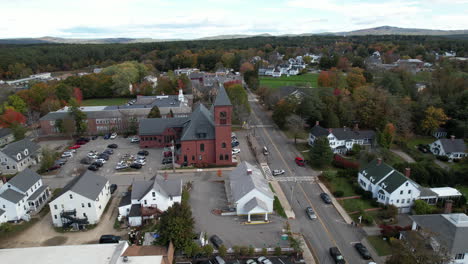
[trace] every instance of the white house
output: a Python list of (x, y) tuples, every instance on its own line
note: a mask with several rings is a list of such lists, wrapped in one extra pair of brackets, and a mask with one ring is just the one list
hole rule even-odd
[(105, 178), (94, 173), (89, 170), (71, 180), (62, 190), (56, 199), (55, 199), (49, 203), (53, 225), (59, 227), (74, 227), (75, 229), (79, 229), (88, 224), (97, 224), (111, 196), (109, 181)]
[(27, 168), (0, 187), (0, 211), (0, 222), (5, 221), (17, 221), (21, 220), (30, 221), (30, 215), (39, 212), (49, 199), (51, 194), (48, 186), (43, 184), (41, 176)]
[(164, 211), (165, 211), (175, 203), (181, 203), (182, 197), (182, 179), (165, 179), (160, 176), (156, 176), (149, 180), (140, 180), (132, 182), (132, 190), (123, 197), (119, 205), (119, 219), (123, 217), (128, 217), (128, 222), (130, 226), (141, 226), (144, 219), (150, 219)]
[(1, 147), (10, 143), (14, 141), (14, 136), (10, 128), (0, 128), (0, 147)]
[(358, 174), (358, 182), (361, 188), (372, 193), (373, 198), (377, 198), (377, 202), (387, 205), (393, 205), (397, 207), (401, 213), (406, 213), (410, 211), (414, 201), (420, 197), (419, 185), (410, 179), (410, 170), (406, 169), (405, 176), (390, 166), (386, 164), (380, 159), (376, 159), (371, 162), (363, 169)]
[(372, 146), (374, 142), (375, 136), (375, 132), (372, 130), (360, 130), (356, 124), (354, 128), (346, 128), (348, 127), (340, 128), (326, 129), (321, 126), (320, 125), (318, 120), (315, 126), (310, 130), (308, 142), (312, 146), (317, 138), (322, 137), (327, 137), (330, 147), (334, 153), (339, 153), (344, 154), (352, 149), (355, 143), (362, 146)]
[(467, 152), (466, 151), (466, 146), (463, 140), (464, 139), (456, 139), (453, 135), (450, 139), (446, 139), (446, 138), (439, 139), (434, 142), (430, 144), (430, 148), (431, 152), (435, 155), (448, 157), (450, 159), (460, 159), (464, 157), (468, 156)]
[(468, 217), (466, 214), (454, 213), (448, 214), (414, 215), (409, 216), (413, 222), (412, 225), (412, 230), (420, 232), (425, 237), (432, 242), (429, 243), (433, 250), (438, 250), (442, 247), (450, 255), (451, 260), (443, 264), (468, 264), (468, 244), (466, 240), (468, 236)]
[(4, 174), (14, 174), (22, 171), (32, 165), (39, 163), (41, 159), (40, 149), (39, 145), (35, 143), (28, 139), (24, 139), (9, 144), (2, 149), (0, 149), (0, 172)]
[(249, 223), (251, 220), (251, 215), (265, 215), (265, 221), (268, 221), (268, 214), (273, 212), (273, 206), (274, 196), (268, 184), (261, 171), (256, 167), (245, 161), (244, 161), (231, 172), (228, 179), (225, 183), (225, 186), (229, 203), (231, 207), (235, 208), (237, 215), (247, 215)]
[[(441, 128), (436, 129), (432, 135), (436, 138), (438, 139), (447, 137), (448, 132), (447, 131), (445, 128), (443, 128), (439, 127)], [(419, 90), (418, 91), (419, 93)]]

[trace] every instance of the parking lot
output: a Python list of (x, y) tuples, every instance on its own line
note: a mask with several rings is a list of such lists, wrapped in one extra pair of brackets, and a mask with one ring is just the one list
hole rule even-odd
[[(272, 222), (268, 224), (246, 225), (241, 224), (246, 221), (246, 217), (216, 215), (212, 213), (212, 209), (223, 209), (227, 208), (227, 203), (223, 179), (215, 176), (207, 180), (203, 180), (195, 181), (190, 195), (190, 203), (192, 207), (192, 212), (195, 219), (195, 232), (207, 232), (209, 237), (215, 234), (219, 236), (227, 247), (231, 247), (235, 245), (242, 246), (253, 246), (258, 248), (269, 247), (273, 248), (278, 246), (287, 247), (289, 242), (281, 240), (281, 232), (287, 220), (273, 214), (268, 217)], [(262, 215), (258, 220), (263, 219)]]

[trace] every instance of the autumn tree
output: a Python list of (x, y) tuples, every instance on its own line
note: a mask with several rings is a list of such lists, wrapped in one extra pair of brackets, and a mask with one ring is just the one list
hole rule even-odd
[(346, 57), (340, 57), (339, 59), (336, 67), (341, 70), (346, 71), (348, 71), (351, 66), (351, 65), (349, 61)]
[(148, 114), (147, 118), (161, 118), (160, 110), (159, 109), (157, 105), (155, 105), (155, 107), (154, 105)]
[(318, 77), (318, 85), (321, 87), (330, 87), (332, 86), (330, 78), (330, 75), (328, 71), (321, 71)]
[(293, 134), (294, 138), (294, 143), (297, 144), (297, 137), (301, 135), (300, 134), (304, 132), (304, 128), (305, 124), (304, 119), (303, 119), (299, 116), (294, 114), (287, 117), (287, 127), (289, 131)]
[(275, 106), (273, 110), (272, 118), (273, 120), (280, 129), (284, 129), (286, 126), (287, 117), (292, 113), (294, 109), (294, 105), (286, 99), (281, 99)]
[(240, 70), (240, 72), (243, 74), (248, 71), (254, 71), (254, 67), (251, 63), (247, 62), (245, 62), (241, 65)]
[(422, 121), (421, 126), (422, 130), (429, 134), (431, 134), (448, 120), (448, 118), (445, 114), (443, 109), (441, 108), (437, 108), (433, 106), (429, 106), (425, 111), (425, 116), (423, 120)]
[(380, 146), (381, 146), (384, 148), (389, 149), (390, 148), (394, 138), (395, 134), (395, 126), (391, 123), (387, 123), (383, 132), (379, 133), (378, 138)]
[(0, 127), (10, 127), (15, 124), (25, 124), (26, 120), (25, 116), (19, 112), (18, 112), (11, 108), (7, 108), (4, 112), (0, 117)]
[(346, 82), (351, 91), (358, 87), (365, 85), (366, 81), (366, 80), (363, 74), (364, 71), (362, 69), (354, 67), (348, 72), (346, 78)]
[(73, 96), (79, 105), (81, 105), (82, 99), (83, 101), (83, 96), (82, 92), (79, 88), (75, 87), (74, 89), (73, 87)]

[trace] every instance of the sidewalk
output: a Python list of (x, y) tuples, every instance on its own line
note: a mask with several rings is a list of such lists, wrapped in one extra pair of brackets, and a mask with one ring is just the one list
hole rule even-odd
[(295, 214), (290, 205), (281, 187), (277, 181), (273, 180), (274, 181), (270, 181), (275, 193), (279, 200), (285, 212), (288, 219), (295, 219)]
[(308, 264), (315, 264), (317, 263), (310, 249), (311, 246), (310, 245), (308, 241), (304, 239), (303, 235), (294, 235), (294, 237), (300, 241), (301, 241), (301, 244), (303, 251), (302, 255), (305, 263)]
[[(215, 171), (216, 172), (220, 170), (223, 171), (230, 171), (235, 169), (237, 167), (223, 167), (219, 168), (203, 168), (185, 169), (177, 169), (176, 168), (175, 173), (185, 173), (204, 172), (211, 172)], [(169, 169), (165, 170), (157, 170), (157, 173), (169, 173), (167, 174), (173, 173), (173, 171), (172, 169)]]

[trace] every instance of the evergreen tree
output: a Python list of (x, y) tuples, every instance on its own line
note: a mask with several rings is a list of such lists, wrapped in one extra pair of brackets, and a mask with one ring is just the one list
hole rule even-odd
[(314, 166), (320, 168), (322, 168), (331, 163), (333, 158), (333, 153), (329, 145), (329, 140), (325, 137), (321, 137), (317, 139), (316, 139), (309, 153), (310, 163)]
[(160, 110), (159, 110), (158, 106), (155, 105), (151, 110), (148, 115), (147, 117), (150, 118), (161, 118)]
[(72, 98), (69, 103), (69, 113), (73, 118), (75, 122), (75, 131), (79, 136), (87, 131), (87, 125), (86, 121), (87, 117), (86, 113), (80, 110), (78, 102), (73, 98)]
[(171, 240), (176, 249), (179, 250), (187, 249), (191, 245), (193, 236), (194, 221), (190, 207), (187, 203), (176, 203), (162, 214), (158, 223), (157, 228), (160, 236), (157, 241), (160, 245), (168, 245)]

